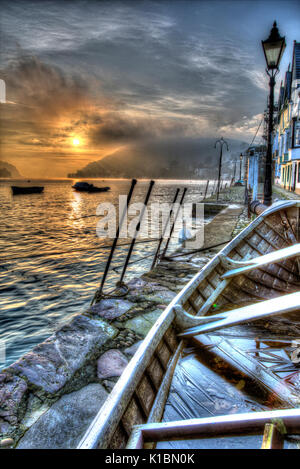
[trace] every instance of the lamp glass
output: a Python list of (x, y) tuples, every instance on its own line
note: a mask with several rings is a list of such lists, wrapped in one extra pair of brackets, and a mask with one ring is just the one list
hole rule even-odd
[(280, 63), (281, 57), (285, 48), (285, 43), (283, 38), (282, 40), (274, 42), (264, 41), (263, 44), (267, 65), (268, 69), (271, 69), (278, 68)]

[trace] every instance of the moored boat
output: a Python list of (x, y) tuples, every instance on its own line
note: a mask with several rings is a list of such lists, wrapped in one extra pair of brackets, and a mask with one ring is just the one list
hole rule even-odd
[[(249, 434), (260, 434), (263, 448), (283, 448), (290, 435), (300, 435), (300, 375), (297, 342), (300, 330), (299, 223), (300, 202), (288, 201), (275, 204), (263, 212), (207, 264), (172, 301), (153, 326), (125, 370), (79, 444), (77, 448), (144, 448), (162, 441), (182, 440), (183, 449), (186, 441), (197, 438), (233, 436), (237, 438)], [(252, 379), (266, 397), (267, 404), (264, 411), (222, 415), (202, 418), (198, 417), (165, 422), (165, 408), (176, 365), (184, 350), (192, 346), (196, 347), (200, 356), (208, 351), (218, 363), (224, 361), (245, 379)], [(191, 407), (196, 405), (192, 400)]]
[(82, 192), (87, 192), (91, 193), (96, 192), (106, 192), (110, 190), (110, 188), (109, 186), (99, 187), (95, 186), (92, 184), (85, 182), (77, 182), (71, 187), (77, 191)]
[(11, 186), (11, 187), (13, 194), (14, 195), (25, 194), (42, 193), (44, 189), (44, 187), (42, 186)]

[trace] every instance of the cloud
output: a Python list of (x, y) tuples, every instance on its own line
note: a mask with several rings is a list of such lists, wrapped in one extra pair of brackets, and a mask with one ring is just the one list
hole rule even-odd
[(254, 116), (250, 119), (246, 116), (244, 116), (238, 121), (231, 124), (220, 127), (220, 132), (226, 135), (233, 136), (240, 136), (241, 138), (245, 135), (251, 135), (255, 139), (254, 143), (261, 141), (264, 130), (263, 121), (263, 114), (259, 114)]
[[(11, 159), (25, 150), (28, 156), (31, 151), (34, 158), (51, 158), (51, 152), (65, 155), (65, 174), (69, 163), (74, 166), (79, 158), (98, 159), (120, 147), (141, 144), (143, 140), (176, 138), (183, 139), (210, 136), (215, 138), (222, 134), (250, 141), (256, 129), (257, 116), (264, 110), (268, 90), (260, 41), (269, 27), (268, 0), (260, 2), (256, 9), (250, 2), (223, 1), (219, 2), (198, 1), (172, 2), (101, 1), (45, 2), (17, 1), (2, 3), (0, 25), (2, 49), (1, 57), (3, 65), (0, 76), (7, 81), (7, 99), (18, 104), (1, 106), (1, 135)], [(287, 7), (275, 2), (274, 11), (283, 23), (295, 27), (295, 19), (288, 19)], [(81, 145), (72, 149), (71, 136), (80, 137)], [(296, 14), (296, 7), (289, 1), (289, 8)]]
[(68, 76), (62, 72), (60, 68), (44, 63), (36, 57), (30, 57), (28, 58), (22, 58), (3, 70), (2, 75), (6, 78), (7, 93), (13, 101), (20, 101), (24, 104), (29, 106), (33, 109), (32, 114), (37, 117), (42, 114), (44, 118), (49, 118), (60, 117), (62, 112), (67, 112), (71, 109), (74, 109), (74, 105), (78, 106), (82, 106), (86, 103), (88, 90), (85, 82), (76, 76)]
[(195, 127), (193, 123), (189, 121), (165, 117), (149, 118), (142, 116), (133, 117), (122, 113), (107, 113), (102, 116), (100, 123), (91, 127), (88, 132), (89, 137), (92, 144), (102, 143), (103, 141), (120, 142), (133, 142), (151, 138), (158, 139), (162, 137), (170, 137), (178, 134), (184, 136), (195, 133)]

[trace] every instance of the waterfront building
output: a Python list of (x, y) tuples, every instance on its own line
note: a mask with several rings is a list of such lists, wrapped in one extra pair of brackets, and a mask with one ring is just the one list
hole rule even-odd
[(295, 41), (294, 44), (291, 71), (290, 66), (285, 75), (285, 81), (280, 87), (278, 103), (278, 111), (275, 126), (275, 134), (273, 144), (273, 156), (276, 161), (275, 168), (275, 182), (279, 184), (286, 189), (300, 194), (300, 43)]

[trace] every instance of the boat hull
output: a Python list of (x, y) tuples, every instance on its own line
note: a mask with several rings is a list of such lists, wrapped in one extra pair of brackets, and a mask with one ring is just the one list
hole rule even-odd
[[(298, 257), (277, 260), (253, 269), (248, 267), (252, 260), (298, 243), (300, 202), (288, 201), (271, 207), (261, 214), (208, 263), (184, 288), (170, 303), (149, 332), (81, 441), (78, 448), (124, 448), (128, 443), (128, 436), (135, 426), (161, 421), (166, 399), (166, 393), (170, 385), (170, 372), (174, 367), (183, 343), (177, 334), (182, 330), (193, 325), (193, 319), (202, 321), (230, 309), (237, 309), (250, 304), (259, 304), (300, 290)], [(275, 351), (271, 351), (264, 364), (258, 348), (251, 352), (241, 350), (218, 338), (214, 339), (204, 333), (189, 340), (201, 350), (213, 348), (218, 360), (229, 361), (233, 368), (255, 380), (272, 398), (272, 402), (285, 407), (299, 407), (299, 391), (281, 380), (271, 368), (266, 368), (266, 362), (276, 363), (280, 358), (270, 358)], [(269, 329), (272, 319), (267, 318), (265, 331), (261, 327), (262, 335), (259, 339), (262, 344), (278, 346), (277, 333), (276, 326), (273, 332)], [(235, 267), (237, 263), (244, 272), (240, 275), (225, 279), (227, 270)], [(248, 324), (244, 324), (236, 333), (238, 338), (250, 332), (257, 339), (256, 330), (252, 331)], [(162, 355), (166, 347), (169, 351), (165, 363)], [(155, 384), (156, 375), (160, 376)], [(178, 314), (178, 310), (182, 312), (182, 317)], [(291, 323), (290, 332), (294, 329)]]
[(79, 192), (95, 193), (98, 192), (106, 192), (110, 190), (110, 187), (100, 187), (82, 188), (74, 186), (72, 186), (72, 188)]
[(38, 193), (39, 194), (43, 192), (44, 188), (43, 186), (22, 187), (19, 186), (11, 186), (12, 191), (13, 195), (30, 194)]

